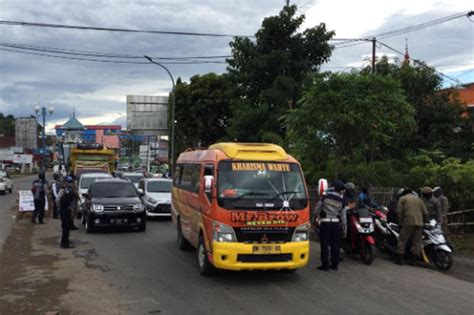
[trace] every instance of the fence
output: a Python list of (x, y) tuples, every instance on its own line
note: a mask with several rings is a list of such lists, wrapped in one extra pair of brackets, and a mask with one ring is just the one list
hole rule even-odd
[(448, 225), (451, 231), (455, 233), (460, 233), (458, 232), (467, 233), (474, 231), (474, 209), (466, 209), (468, 210), (463, 210), (451, 212), (447, 213), (448, 221)]

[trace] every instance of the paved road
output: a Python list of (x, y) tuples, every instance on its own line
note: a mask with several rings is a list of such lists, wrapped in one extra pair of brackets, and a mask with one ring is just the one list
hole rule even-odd
[(13, 215), (16, 214), (11, 209), (16, 203), (16, 188), (20, 187), (24, 189), (28, 189), (31, 188), (31, 184), (34, 179), (37, 175), (17, 178), (13, 179), (13, 184), (14, 190), (12, 194), (0, 195), (0, 256), (3, 250), (3, 246), (8, 236), (10, 235), (14, 221)]
[(128, 314), (151, 314), (160, 312), (164, 314), (249, 314), (329, 313), (348, 314), (374, 313), (395, 314), (474, 314), (474, 284), (431, 270), (419, 267), (399, 266), (395, 265), (382, 256), (377, 258), (373, 265), (367, 266), (354, 259), (344, 259), (338, 272), (324, 272), (315, 270), (319, 253), (318, 244), (313, 242), (310, 264), (293, 275), (280, 272), (225, 272), (210, 278), (201, 277), (196, 270), (195, 251), (180, 252), (175, 244), (176, 230), (170, 221), (149, 222), (146, 233), (117, 231), (87, 235), (83, 230), (73, 232), (72, 238), (94, 247), (97, 255), (93, 264), (103, 270), (106, 281), (118, 292), (122, 311)]

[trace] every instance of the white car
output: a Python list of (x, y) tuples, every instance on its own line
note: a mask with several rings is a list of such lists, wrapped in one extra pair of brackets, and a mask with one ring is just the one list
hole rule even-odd
[(7, 177), (0, 177), (0, 193), (2, 194), (6, 194), (7, 192), (12, 193), (13, 185), (13, 183), (11, 179)]
[(123, 172), (121, 176), (121, 178), (125, 179), (129, 181), (134, 184), (135, 187), (138, 188), (138, 185), (141, 180), (145, 178), (146, 177), (142, 174), (144, 173), (128, 172)]
[(140, 181), (138, 189), (143, 193), (142, 201), (145, 206), (146, 213), (148, 217), (171, 217), (171, 196), (172, 180), (163, 178), (147, 178)]
[(82, 175), (81, 176), (78, 183), (78, 191), (80, 199), (79, 201), (78, 208), (77, 208), (79, 213), (82, 213), (83, 210), (82, 207), (84, 200), (83, 194), (87, 192), (91, 184), (97, 180), (98, 179), (108, 178), (112, 178), (112, 175), (111, 175), (107, 173), (86, 173)]

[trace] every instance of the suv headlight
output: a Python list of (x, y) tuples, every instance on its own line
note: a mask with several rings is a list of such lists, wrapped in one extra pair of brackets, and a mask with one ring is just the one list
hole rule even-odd
[(233, 229), (231, 226), (215, 221), (213, 221), (213, 240), (219, 242), (237, 242), (237, 239)]
[(141, 204), (136, 204), (133, 206), (133, 210), (137, 212), (140, 212), (144, 210), (144, 208), (143, 204), (139, 203)]
[(98, 212), (103, 212), (104, 210), (104, 206), (101, 204), (93, 204), (92, 207), (92, 211), (95, 212), (100, 213)]
[(156, 204), (158, 201), (151, 197), (149, 197), (148, 196), (147, 201), (152, 204)]
[(309, 235), (310, 225), (309, 223), (305, 223), (307, 224), (300, 225), (296, 227), (293, 233), (292, 240), (292, 242), (299, 242), (308, 241), (309, 239)]

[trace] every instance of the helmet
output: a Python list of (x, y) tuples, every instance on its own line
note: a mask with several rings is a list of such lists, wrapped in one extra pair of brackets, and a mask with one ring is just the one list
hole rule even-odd
[(53, 178), (56, 180), (60, 180), (61, 176), (58, 172), (56, 172), (53, 174)]
[(397, 196), (400, 197), (402, 196), (405, 191), (405, 188), (400, 188), (397, 192)]
[(38, 179), (44, 180), (45, 178), (45, 173), (44, 172), (40, 172), (38, 176), (40, 178)]
[(66, 176), (65, 181), (68, 183), (72, 183), (73, 181), (73, 180), (72, 176)]
[(347, 182), (345, 185), (345, 189), (348, 190), (354, 190), (356, 189), (355, 184), (351, 182)]
[(345, 188), (345, 187), (344, 183), (340, 180), (335, 180), (334, 183), (334, 189), (339, 192), (344, 190)]

